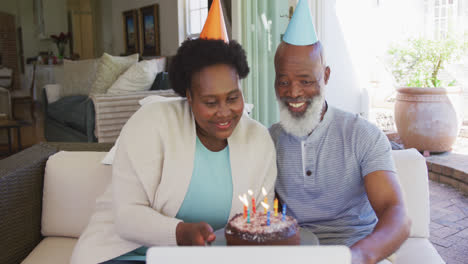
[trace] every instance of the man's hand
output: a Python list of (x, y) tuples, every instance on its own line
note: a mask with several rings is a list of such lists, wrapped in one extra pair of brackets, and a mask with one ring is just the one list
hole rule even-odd
[(205, 222), (193, 223), (184, 223), (182, 222), (177, 225), (176, 230), (176, 236), (177, 244), (186, 246), (193, 245), (203, 246), (207, 243), (211, 243), (216, 239), (216, 235), (213, 232), (213, 228), (209, 224)]
[(375, 263), (375, 261), (371, 260), (369, 257), (364, 254), (363, 254), (361, 250), (356, 248), (351, 248), (352, 260), (352, 264), (366, 264)]

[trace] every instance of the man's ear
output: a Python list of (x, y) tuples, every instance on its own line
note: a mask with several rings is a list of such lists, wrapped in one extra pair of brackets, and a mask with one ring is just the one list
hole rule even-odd
[(329, 67), (330, 66), (326, 66), (324, 76), (324, 81), (325, 85), (327, 85), (330, 75), (331, 71)]

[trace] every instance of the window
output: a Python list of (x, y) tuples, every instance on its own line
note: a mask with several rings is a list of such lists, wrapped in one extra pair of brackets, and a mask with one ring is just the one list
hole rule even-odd
[(194, 38), (198, 37), (202, 30), (208, 13), (208, 0), (186, 0), (186, 20), (187, 36), (190, 38)]
[(461, 0), (425, 0), (425, 5), (426, 15), (428, 18), (426, 27), (429, 27), (429, 31), (434, 39), (442, 39), (447, 37), (450, 32), (459, 31), (460, 29), (459, 25), (461, 21), (458, 20), (464, 15), (457, 15), (462, 9), (463, 3), (467, 1)]

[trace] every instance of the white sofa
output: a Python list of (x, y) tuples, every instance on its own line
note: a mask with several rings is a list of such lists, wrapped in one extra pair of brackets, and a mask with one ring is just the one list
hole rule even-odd
[[(92, 152), (62, 151), (49, 157), (45, 169), (43, 193), (42, 225), (41, 232), (44, 237), (22, 263), (27, 264), (56, 263), (68, 263), (74, 246), (79, 236), (87, 224), (88, 220), (94, 209), (96, 197), (103, 193), (106, 186), (111, 178), (111, 167), (100, 163), (107, 152)], [(445, 263), (428, 239), (429, 235), (429, 207), (428, 174), (425, 159), (414, 149), (393, 151), (393, 154), (412, 224), (410, 237), (395, 254), (394, 263), (422, 264)]]

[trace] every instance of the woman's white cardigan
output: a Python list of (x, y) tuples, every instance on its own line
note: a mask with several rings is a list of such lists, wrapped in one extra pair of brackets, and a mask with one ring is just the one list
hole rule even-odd
[[(190, 183), (193, 169), (196, 135), (194, 118), (186, 99), (155, 103), (144, 106), (132, 116), (122, 130), (113, 165), (112, 182), (103, 195), (97, 199), (96, 209), (87, 227), (79, 239), (72, 255), (72, 264), (98, 263), (111, 259), (142, 246), (169, 245), (176, 245), (176, 227), (180, 220), (175, 217), (184, 199)], [(268, 192), (268, 200), (272, 202), (277, 171), (275, 148), (267, 129), (244, 114), (233, 133), (228, 139), (233, 185), (233, 193), (230, 217), (242, 211), (242, 205), (237, 196), (246, 193), (249, 188), (253, 191), (257, 202), (264, 200), (260, 190), (264, 186)]]

